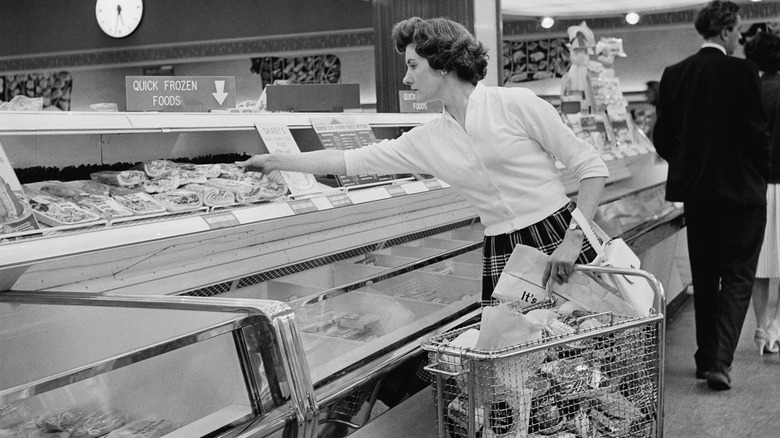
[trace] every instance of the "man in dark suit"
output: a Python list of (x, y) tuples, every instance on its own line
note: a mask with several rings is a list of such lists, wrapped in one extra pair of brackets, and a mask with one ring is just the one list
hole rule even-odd
[(697, 350), (695, 355), (697, 379), (706, 379), (710, 389), (722, 390), (731, 388), (731, 364), (749, 304), (766, 220), (766, 183), (769, 173), (769, 149), (757, 67), (751, 62), (731, 56), (739, 43), (741, 20), (736, 3), (728, 1), (712, 1), (696, 15), (695, 27), (705, 41), (700, 51), (679, 63), (666, 68), (662, 76), (653, 138), (658, 154), (669, 162), (666, 199), (684, 203), (694, 294)]

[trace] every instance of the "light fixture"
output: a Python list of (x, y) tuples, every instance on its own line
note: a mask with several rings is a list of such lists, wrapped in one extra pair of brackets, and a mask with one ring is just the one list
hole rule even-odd
[(552, 17), (543, 17), (541, 21), (541, 27), (547, 29), (551, 28), (554, 25), (555, 21)]
[(627, 12), (625, 19), (628, 24), (634, 25), (638, 23), (640, 18), (639, 14), (635, 12), (629, 12), (628, 14)]

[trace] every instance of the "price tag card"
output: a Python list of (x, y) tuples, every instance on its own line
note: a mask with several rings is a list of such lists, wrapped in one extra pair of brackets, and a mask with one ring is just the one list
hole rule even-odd
[[(301, 152), (289, 129), (285, 124), (277, 123), (273, 124), (267, 123), (257, 123), (255, 126), (270, 154), (271, 153), (301, 153)], [(313, 175), (308, 173), (282, 171), (280, 172), (292, 195), (297, 195), (315, 192), (317, 187), (317, 183)]]
[(339, 194), (335, 195), (331, 195), (326, 197), (330, 202), (333, 207), (337, 207), (348, 206), (353, 204), (350, 198), (345, 194)]
[(602, 160), (606, 162), (614, 160), (616, 158), (610, 153), (603, 153), (601, 156)]
[(429, 190), (434, 190), (441, 189), (442, 185), (440, 184), (439, 180), (435, 179), (430, 179), (422, 181)]
[(403, 186), (397, 185), (390, 185), (385, 187), (385, 190), (389, 193), (391, 197), (403, 196), (407, 194), (407, 193)]
[(211, 214), (201, 215), (201, 217), (208, 225), (210, 229), (214, 229), (231, 227), (240, 224), (239, 220), (232, 212), (228, 211), (224, 211), (222, 212), (213, 213)]
[(349, 197), (353, 204), (361, 204), (361, 203), (391, 198), (391, 196), (388, 192), (383, 186), (378, 188), (374, 188), (357, 190), (348, 192), (347, 196)]
[(320, 210), (318, 208), (312, 200), (308, 199), (304, 200), (287, 202), (296, 214), (301, 214), (318, 211)]

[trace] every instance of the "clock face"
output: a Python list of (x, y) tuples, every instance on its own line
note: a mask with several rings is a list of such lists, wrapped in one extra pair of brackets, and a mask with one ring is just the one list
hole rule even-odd
[(96, 19), (101, 29), (108, 35), (115, 38), (122, 38), (128, 36), (139, 26), (143, 13), (143, 0), (96, 0)]

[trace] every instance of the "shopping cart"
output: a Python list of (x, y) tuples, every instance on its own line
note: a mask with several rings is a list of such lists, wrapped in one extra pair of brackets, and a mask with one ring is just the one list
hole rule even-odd
[[(432, 374), (439, 436), (479, 438), (508, 437), (524, 438), (659, 437), (663, 435), (663, 406), (664, 316), (665, 300), (662, 287), (652, 274), (643, 271), (581, 265), (574, 268), (590, 275), (625, 275), (642, 277), (649, 281), (656, 295), (652, 311), (648, 317), (633, 317), (604, 313), (588, 315), (570, 322), (571, 332), (547, 337), (539, 341), (493, 351), (459, 348), (449, 343), (469, 330), (480, 328), (478, 323), (437, 335), (425, 341), (421, 347), (429, 353), (429, 366), (424, 368)], [(555, 306), (555, 298), (548, 290), (548, 299), (539, 304), (516, 310), (521, 313)]]

